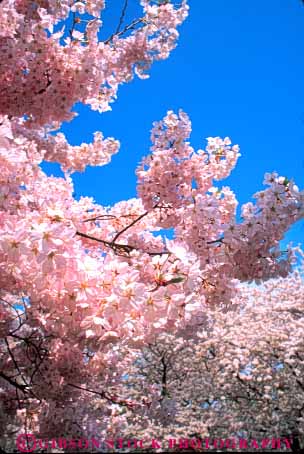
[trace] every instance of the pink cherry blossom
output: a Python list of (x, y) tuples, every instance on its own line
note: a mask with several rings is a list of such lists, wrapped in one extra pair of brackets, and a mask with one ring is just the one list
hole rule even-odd
[[(0, 164), (0, 282), (0, 427), (4, 445), (10, 448), (19, 434), (32, 433), (42, 438), (105, 436), (149, 434), (157, 439), (157, 431), (165, 437), (176, 431), (185, 437), (193, 433), (223, 435), (222, 420), (234, 434), (241, 430), (256, 437), (263, 424), (277, 433), (303, 431), (301, 402), (302, 398), (303, 281), (299, 271), (292, 271), (301, 249), (292, 246), (280, 251), (280, 241), (293, 223), (303, 218), (304, 194), (293, 182), (275, 173), (265, 175), (265, 189), (254, 195), (255, 201), (243, 205), (241, 222), (236, 217), (237, 200), (231, 188), (215, 184), (231, 174), (240, 156), (239, 145), (232, 145), (230, 138), (208, 138), (205, 149), (196, 150), (190, 145), (191, 123), (186, 113), (169, 111), (162, 120), (153, 124), (151, 153), (143, 158), (137, 169), (137, 197), (104, 208), (89, 197), (74, 198), (71, 174), (91, 166), (107, 165), (119, 148), (118, 140), (95, 131), (92, 142), (71, 146), (61, 130), (61, 124), (74, 118), (72, 110), (76, 102), (81, 102), (100, 112), (110, 110), (121, 85), (138, 77), (145, 79), (153, 62), (167, 58), (177, 44), (178, 28), (189, 14), (186, 2), (141, 0), (144, 15), (125, 26), (121, 24), (104, 42), (99, 39), (105, 1), (3, 0), (1, 4), (0, 33)], [(44, 161), (59, 163), (64, 173), (63, 177), (48, 177), (39, 165)], [(162, 228), (173, 228), (174, 238), (169, 240), (159, 233)]]

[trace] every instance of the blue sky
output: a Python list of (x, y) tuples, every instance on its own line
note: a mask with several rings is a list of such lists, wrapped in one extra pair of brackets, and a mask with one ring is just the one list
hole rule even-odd
[[(167, 111), (182, 108), (191, 117), (193, 129), (191, 143), (196, 149), (205, 147), (205, 138), (211, 136), (229, 136), (233, 142), (240, 145), (242, 155), (234, 172), (225, 182), (235, 191), (240, 204), (250, 201), (252, 194), (262, 189), (263, 176), (265, 172), (275, 171), (294, 180), (300, 188), (304, 190), (304, 93), (303, 89), (304, 59), (304, 6), (300, 0), (257, 0), (253, 1), (235, 0), (189, 0), (190, 15), (180, 29), (178, 46), (167, 60), (155, 63), (150, 71), (151, 77), (147, 80), (136, 79), (120, 88), (118, 99), (112, 106), (112, 111), (101, 114), (90, 111), (88, 107), (76, 106), (79, 117), (62, 127), (72, 145), (92, 140), (92, 133), (100, 129), (105, 135), (114, 137), (122, 142), (120, 151), (107, 166), (87, 169), (85, 173), (73, 174), (76, 195), (92, 196), (100, 204), (107, 205), (136, 196), (136, 182), (135, 169), (142, 156), (149, 153), (151, 128), (153, 121), (161, 119)], [(116, 27), (124, 0), (109, 0), (102, 18), (105, 25), (102, 35), (107, 38)], [(300, 222), (287, 234), (286, 241), (302, 242), (304, 237), (304, 223)], [(129, 0), (126, 22), (140, 16), (139, 0)], [(48, 173), (58, 174), (54, 165), (44, 165)]]

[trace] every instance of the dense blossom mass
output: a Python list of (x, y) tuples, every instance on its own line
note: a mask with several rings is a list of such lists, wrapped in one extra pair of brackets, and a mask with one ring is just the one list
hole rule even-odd
[[(237, 200), (231, 188), (216, 183), (231, 174), (240, 155), (238, 145), (232, 145), (229, 138), (208, 138), (205, 149), (195, 150), (190, 144), (191, 122), (183, 111), (167, 113), (163, 120), (153, 125), (151, 153), (144, 158), (137, 169), (137, 197), (108, 207), (99, 206), (89, 197), (73, 198), (72, 174), (89, 166), (104, 166), (119, 149), (119, 142), (96, 131), (92, 143), (72, 147), (60, 130), (62, 122), (73, 119), (72, 107), (79, 101), (100, 112), (108, 111), (121, 85), (135, 77), (146, 78), (152, 62), (167, 58), (176, 45), (178, 30), (188, 13), (187, 3), (142, 0), (143, 15), (129, 24), (123, 24), (123, 13), (118, 28), (103, 42), (99, 37), (105, 1), (1, 0), (0, 5), (0, 265), (1, 270), (0, 343), (0, 414), (1, 446), (13, 447), (17, 436), (27, 431), (45, 439), (62, 436), (74, 438), (98, 434), (102, 436), (139, 436), (143, 430), (168, 436), (177, 428), (182, 436), (191, 437), (185, 421), (193, 423), (192, 432), (222, 437), (242, 431), (255, 437), (265, 423), (270, 437), (272, 424), (276, 434), (303, 431), (302, 409), (296, 402), (304, 388), (300, 379), (303, 358), (303, 286), (300, 274), (291, 274), (298, 248), (280, 249), (280, 241), (290, 226), (304, 216), (304, 193), (290, 180), (275, 173), (265, 175), (265, 189), (255, 195), (255, 201), (241, 206), (241, 220), (236, 216)], [(60, 163), (64, 178), (47, 176), (39, 165), (44, 161)], [(162, 229), (173, 229), (174, 237), (170, 240), (157, 232)], [(164, 366), (170, 354), (174, 357), (173, 365)], [(164, 378), (164, 368), (168, 367), (168, 375)], [(202, 411), (207, 415), (201, 424)], [(264, 287), (256, 286), (268, 279)]]
[(180, 452), (182, 447), (209, 447), (214, 450), (221, 446), (236, 449), (242, 440), (242, 451), (273, 451), (276, 447), (280, 451), (292, 448), (296, 451), (299, 435), (303, 435), (303, 399), (304, 395), (303, 368), (304, 364), (303, 341), (304, 314), (303, 309), (304, 286), (302, 273), (297, 272), (288, 278), (268, 281), (263, 287), (241, 287), (237, 297), (237, 311), (224, 313), (220, 308), (216, 308), (210, 313), (197, 336), (189, 338), (163, 334), (144, 348), (138, 355), (138, 359), (128, 370), (128, 378), (120, 386), (121, 395), (132, 396), (133, 401), (144, 395), (149, 405), (126, 410), (120, 409), (111, 421), (113, 426), (116, 422), (117, 433), (123, 434), (123, 438), (143, 440), (143, 445), (148, 452), (150, 439), (159, 440), (164, 452)]

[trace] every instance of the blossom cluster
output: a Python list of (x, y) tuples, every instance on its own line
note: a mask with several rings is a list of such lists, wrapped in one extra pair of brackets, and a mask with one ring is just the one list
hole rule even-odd
[[(71, 1), (41, 0), (34, 2), (27, 0), (2, 0), (1, 7), (0, 55), (1, 60), (0, 79), (1, 89), (0, 114), (19, 117), (26, 116), (28, 123), (40, 126), (70, 120), (74, 117), (70, 110), (77, 101), (87, 104), (101, 113), (110, 109), (110, 104), (116, 97), (120, 85), (133, 79), (134, 75), (144, 78), (148, 77), (147, 73), (153, 61), (167, 58), (176, 45), (178, 35), (177, 28), (187, 16), (188, 6), (184, 0), (178, 9), (170, 2), (151, 5), (149, 1), (142, 1), (143, 16), (132, 24), (104, 41), (99, 40), (98, 33), (102, 25), (100, 15), (105, 7), (104, 0), (75, 2)], [(133, 29), (133, 33), (126, 35), (121, 32)], [(69, 22), (73, 22), (69, 29)]]
[[(149, 369), (149, 385), (137, 398), (126, 376), (132, 377), (140, 354), (165, 332), (169, 337), (164, 343), (177, 339), (174, 349), (188, 351), (191, 359), (193, 344), (187, 344), (206, 332), (220, 340), (228, 320), (220, 316), (256, 297), (262, 306), (264, 293), (270, 297), (278, 286), (261, 294), (252, 290), (247, 298), (240, 289), (240, 283), (286, 277), (295, 261), (295, 248), (280, 252), (279, 242), (292, 224), (303, 217), (303, 194), (292, 181), (273, 173), (265, 176), (266, 189), (256, 194), (256, 203), (244, 204), (240, 223), (236, 216), (237, 199), (230, 187), (216, 187), (216, 182), (225, 179), (233, 169), (240, 155), (238, 145), (232, 145), (229, 138), (208, 138), (205, 150), (194, 150), (189, 143), (191, 124), (186, 113), (169, 111), (163, 120), (153, 125), (151, 154), (143, 159), (137, 170), (137, 197), (104, 207), (88, 197), (75, 198), (71, 174), (92, 165), (105, 165), (118, 150), (119, 142), (96, 131), (92, 144), (71, 145), (60, 131), (61, 123), (74, 117), (71, 110), (76, 102), (82, 102), (101, 112), (108, 111), (120, 85), (133, 79), (134, 75), (145, 78), (153, 61), (166, 58), (175, 46), (178, 35), (177, 29), (187, 16), (188, 7), (185, 1), (178, 5), (173, 2), (141, 0), (144, 16), (123, 27), (122, 23), (109, 39), (101, 41), (98, 35), (105, 1), (1, 0), (0, 5), (0, 167), (0, 430), (5, 440), (25, 432), (32, 432), (40, 438), (93, 436), (99, 434), (115, 435), (126, 428), (130, 411), (137, 432), (136, 421), (142, 421), (142, 429), (152, 420), (163, 423), (168, 415), (178, 415), (181, 403), (172, 399), (153, 377), (157, 370)], [(238, 323), (243, 323), (239, 346), (243, 345), (247, 328), (246, 309), (233, 319), (230, 331), (236, 339)], [(283, 347), (298, 353), (302, 332), (301, 321), (294, 317), (290, 322), (300, 328), (289, 345), (285, 334)], [(40, 168), (43, 161), (60, 163), (65, 177), (50, 177)], [(201, 376), (202, 356), (195, 356), (191, 388)], [(244, 364), (219, 348), (229, 362), (228, 371), (233, 373)], [(213, 384), (212, 379), (219, 371), (216, 366), (202, 385), (210, 395)], [(288, 280), (279, 297), (288, 305), (297, 303), (287, 298), (290, 287)], [(252, 324), (249, 339), (253, 350), (256, 341), (254, 328)], [(165, 238), (160, 229), (173, 229), (173, 239)], [(297, 281), (293, 290), (300, 298), (302, 289)], [(281, 322), (279, 318), (273, 322), (275, 335)], [(218, 416), (212, 412), (209, 421)], [(221, 381), (218, 390), (225, 389)]]

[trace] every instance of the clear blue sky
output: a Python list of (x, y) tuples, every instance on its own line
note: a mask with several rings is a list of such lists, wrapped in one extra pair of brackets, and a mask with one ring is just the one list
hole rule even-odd
[[(99, 129), (107, 136), (113, 136), (121, 141), (121, 150), (107, 166), (87, 169), (83, 174), (73, 174), (76, 195), (93, 196), (98, 203), (105, 205), (136, 196), (136, 184), (135, 169), (142, 156), (149, 153), (151, 125), (153, 121), (161, 119), (167, 111), (181, 108), (188, 113), (192, 121), (193, 130), (191, 141), (194, 148), (203, 148), (207, 136), (227, 136), (240, 145), (242, 155), (234, 172), (224, 183), (231, 186), (241, 204), (251, 200), (251, 195), (261, 189), (264, 172), (276, 171), (280, 174), (294, 179), (300, 188), (304, 190), (304, 56), (304, 6), (301, 0), (189, 0), (190, 15), (181, 28), (178, 46), (167, 60), (154, 63), (149, 80), (136, 80), (120, 88), (118, 100), (112, 105), (112, 111), (100, 115), (82, 106), (75, 107), (80, 115), (72, 123), (64, 125), (63, 130), (73, 145), (92, 140), (92, 133)], [(106, 10), (103, 15), (105, 26), (102, 36), (109, 36), (117, 24), (124, 0), (108, 0)], [(297, 224), (287, 236), (287, 241), (304, 242), (304, 222)], [(127, 21), (140, 15), (139, 0), (129, 0)], [(58, 174), (54, 165), (45, 165), (48, 173)]]

